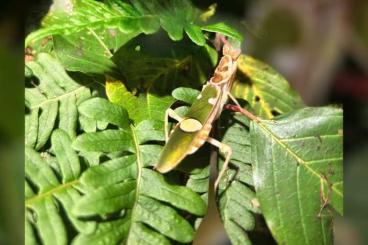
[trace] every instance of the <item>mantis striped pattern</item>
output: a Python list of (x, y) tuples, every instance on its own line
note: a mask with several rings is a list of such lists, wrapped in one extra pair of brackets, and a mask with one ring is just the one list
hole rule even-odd
[[(183, 160), (185, 156), (195, 153), (205, 142), (207, 142), (218, 148), (225, 156), (225, 160), (223, 167), (216, 180), (214, 186), (216, 190), (218, 185), (228, 166), (232, 152), (230, 147), (209, 136), (213, 123), (220, 115), (229, 96), (239, 106), (235, 99), (230, 93), (231, 87), (234, 80), (237, 67), (237, 60), (240, 54), (240, 50), (232, 47), (227, 40), (223, 38), (222, 40), (224, 44), (222, 49), (223, 55), (216, 68), (213, 75), (206, 83), (203, 87), (201, 92), (192, 105), (185, 117), (178, 116), (170, 107), (165, 114), (165, 139), (166, 143), (162, 151), (158, 162), (154, 169), (161, 173), (166, 173), (173, 169)], [(178, 122), (169, 136), (168, 129), (168, 122), (169, 116)]]

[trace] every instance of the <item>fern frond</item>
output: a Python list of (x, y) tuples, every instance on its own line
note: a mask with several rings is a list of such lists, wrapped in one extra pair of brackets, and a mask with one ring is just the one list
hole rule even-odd
[[(71, 138), (75, 138), (78, 120), (77, 105), (85, 99), (91, 97), (90, 90), (88, 87), (79, 84), (70, 78), (58, 61), (50, 55), (46, 53), (40, 53), (34, 60), (26, 63), (26, 66), (31, 70), (34, 77), (30, 77), (31, 82), (37, 82), (34, 78), (38, 79), (39, 84), (31, 84), (34, 86), (25, 89), (25, 99), (26, 105), (30, 111), (26, 118), (25, 136), (26, 140), (26, 145), (33, 147), (37, 150), (41, 149), (45, 145), (57, 123), (59, 128), (64, 129)], [(59, 114), (59, 121), (56, 121)]]
[[(121, 157), (113, 159), (88, 169), (82, 176), (81, 183), (86, 187), (84, 195), (79, 201), (73, 210), (74, 214), (83, 217), (104, 216), (124, 210), (125, 216), (120, 219), (126, 225), (127, 230), (118, 234), (111, 234), (113, 241), (126, 240), (126, 244), (133, 244), (143, 238), (140, 232), (146, 233), (154, 238), (149, 244), (158, 239), (168, 242), (167, 238), (186, 243), (192, 241), (194, 233), (194, 228), (183, 216), (183, 212), (195, 217), (202, 216), (206, 213), (206, 205), (201, 196), (189, 188), (170, 183), (160, 174), (150, 169), (151, 165), (156, 163), (147, 157), (147, 153), (156, 154), (147, 150), (159, 151), (160, 147), (152, 142), (163, 141), (163, 134), (162, 125), (158, 126), (156, 121), (150, 120), (144, 120), (136, 124), (126, 125), (114, 119), (124, 116), (117, 113), (121, 107), (109, 102), (93, 99), (84, 102), (79, 108), (81, 113), (95, 119), (99, 118), (104, 113), (104, 120), (120, 128), (79, 135), (73, 144), (74, 148), (82, 152), (87, 151), (101, 151), (106, 153), (116, 151), (125, 152)], [(89, 235), (80, 234), (76, 239), (76, 243), (91, 239)], [(98, 224), (101, 229), (111, 221), (106, 221)], [(94, 242), (102, 242), (106, 240), (102, 238)], [(101, 104), (105, 105), (102, 110)], [(155, 104), (160, 104), (159, 100)], [(95, 235), (93, 239), (98, 239)]]
[(87, 233), (92, 232), (95, 228), (95, 221), (83, 221), (78, 219), (71, 211), (80, 197), (80, 194), (76, 187), (79, 183), (79, 179), (81, 172), (81, 168), (78, 156), (71, 147), (71, 139), (64, 130), (58, 129), (53, 132), (52, 137), (52, 143), (54, 152), (60, 172), (55, 170), (44, 160), (40, 154), (30, 147), (26, 147), (25, 152), (26, 193), (26, 198), (25, 203), (27, 215), (26, 216), (26, 238), (27, 242), (40, 240), (45, 244), (66, 244), (68, 240), (66, 222), (62, 216), (60, 210), (63, 209), (67, 217), (74, 227), (78, 232)]

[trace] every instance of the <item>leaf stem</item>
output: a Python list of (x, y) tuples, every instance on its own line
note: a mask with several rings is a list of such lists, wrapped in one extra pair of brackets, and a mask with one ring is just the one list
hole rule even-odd
[(251, 120), (257, 122), (259, 122), (259, 119), (253, 114), (247, 110), (237, 105), (235, 105), (227, 104), (226, 106), (225, 104), (225, 109), (227, 109), (233, 111), (238, 112), (247, 117)]

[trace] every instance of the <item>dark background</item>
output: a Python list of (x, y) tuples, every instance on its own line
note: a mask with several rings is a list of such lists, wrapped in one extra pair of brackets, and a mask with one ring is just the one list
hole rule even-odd
[[(192, 2), (197, 6), (205, 10), (212, 3), (217, 2), (217, 12), (214, 18), (227, 22), (243, 33), (245, 40), (242, 48), (244, 52), (270, 64), (286, 77), (309, 106), (320, 106), (330, 104), (344, 104), (344, 161), (345, 205), (344, 218), (338, 218), (335, 223), (336, 244), (368, 244), (368, 235), (365, 231), (368, 226), (368, 197), (367, 193), (368, 173), (368, 1), (364, 0), (252, 0), (224, 0), (220, 1), (200, 0)], [(41, 18), (47, 10), (50, 1), (40, 0), (36, 1), (0, 1), (0, 106), (1, 110), (0, 123), (0, 216), (0, 244), (23, 244), (23, 174), (24, 76), (24, 35), (37, 27)], [(213, 207), (210, 212), (212, 218), (206, 220), (201, 228), (195, 244), (228, 244), (225, 234), (216, 216), (216, 211)]]

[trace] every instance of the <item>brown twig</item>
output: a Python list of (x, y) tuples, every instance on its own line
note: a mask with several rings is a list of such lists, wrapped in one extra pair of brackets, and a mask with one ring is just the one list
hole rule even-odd
[(230, 110), (236, 112), (238, 112), (247, 117), (251, 120), (257, 122), (259, 122), (259, 119), (257, 117), (247, 110), (237, 105), (228, 104), (224, 106), (226, 108), (224, 109)]

